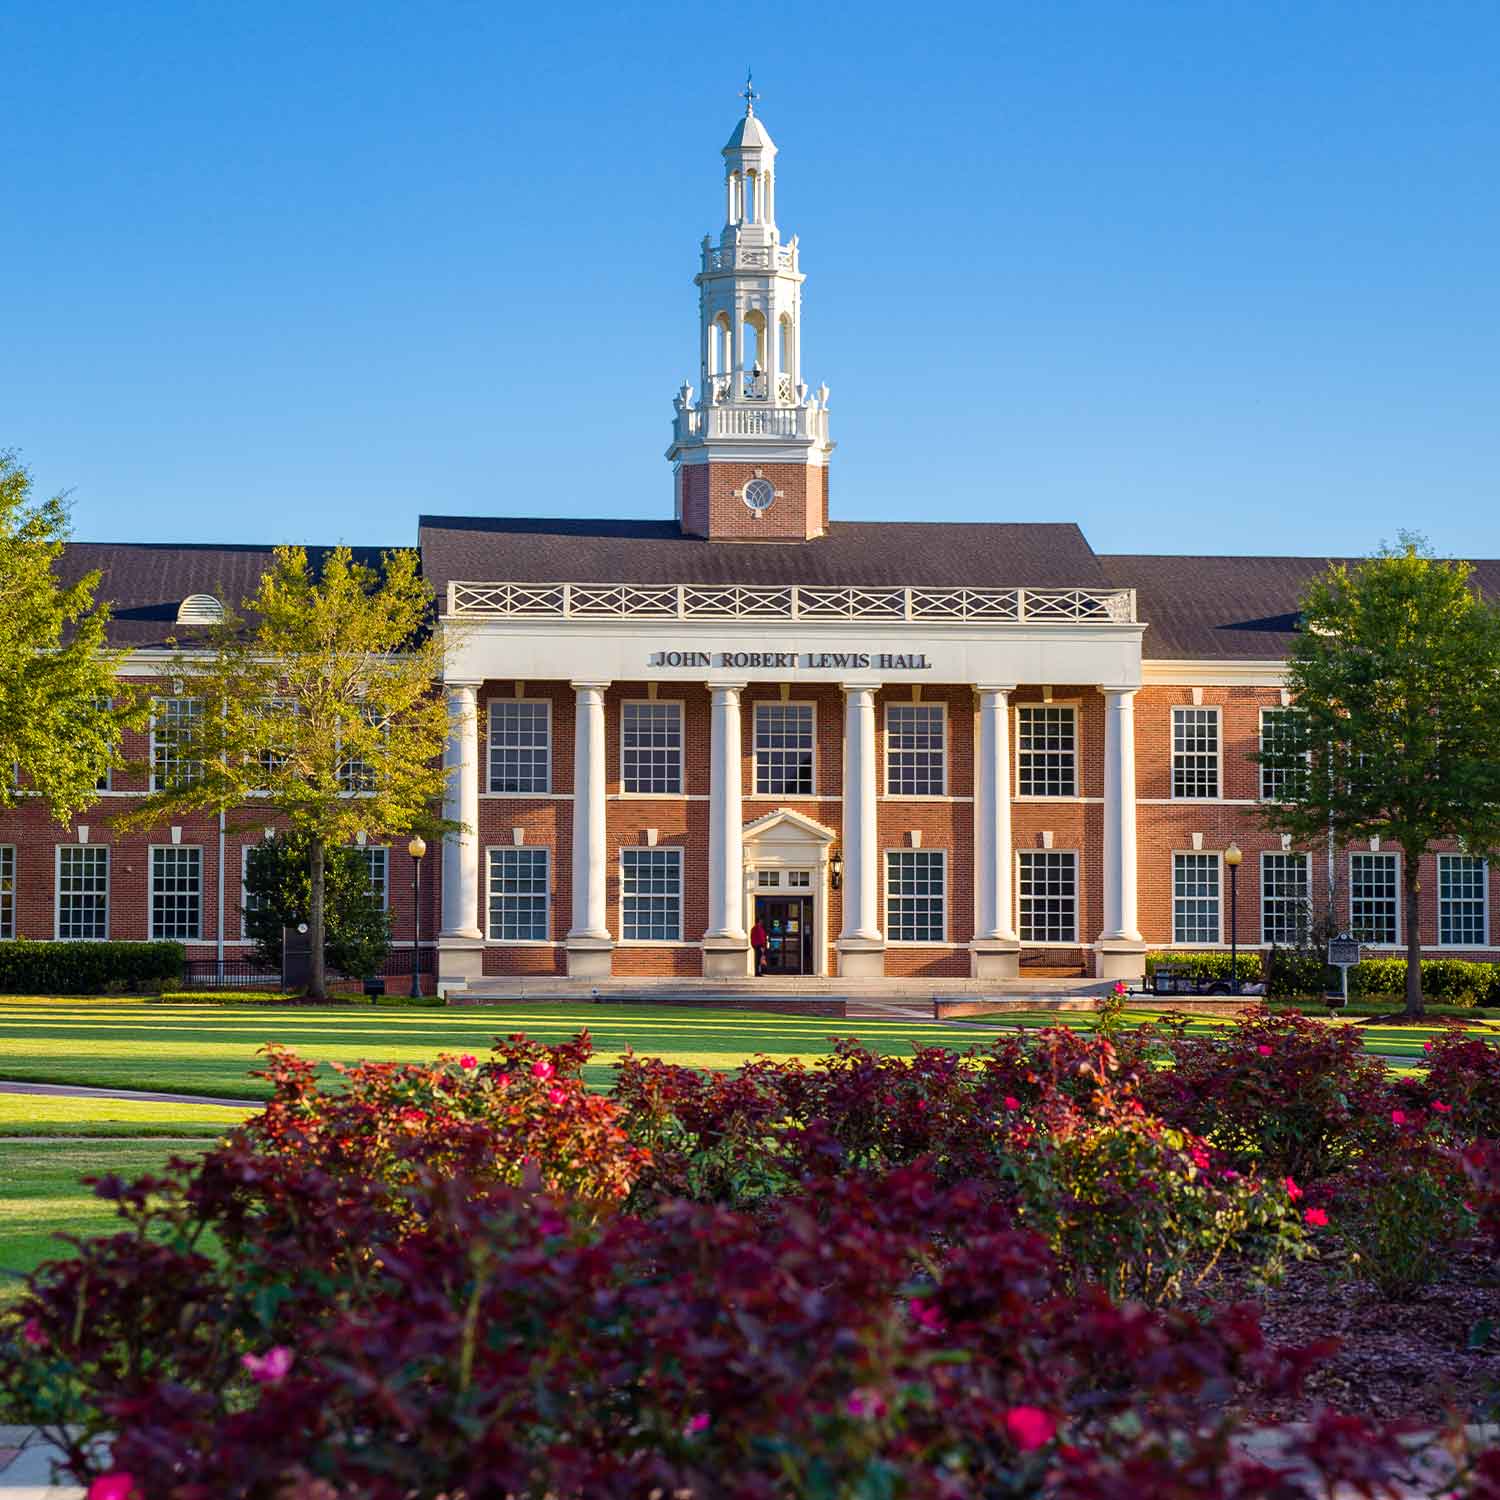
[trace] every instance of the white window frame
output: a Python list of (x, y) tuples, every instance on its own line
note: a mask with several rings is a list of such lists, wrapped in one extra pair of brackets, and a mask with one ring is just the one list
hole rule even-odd
[(1392, 864), (1394, 872), (1395, 939), (1390, 942), (1377, 942), (1361, 937), (1360, 942), (1366, 947), (1398, 950), (1403, 947), (1402, 938), (1404, 930), (1402, 854), (1397, 851), (1350, 850), (1348, 856), (1347, 907), (1350, 933), (1355, 933), (1353, 873), (1356, 859), (1363, 858), (1387, 861)]
[(18, 903), (17, 848), (14, 844), (0, 845), (0, 941), (14, 941), (17, 932)]
[[(54, 864), (54, 940), (62, 942), (108, 941), (111, 923), (112, 849), (110, 845), (76, 844), (60, 844), (55, 847)], [(76, 849), (86, 849), (102, 851), (104, 858), (104, 901), (103, 932), (101, 936), (79, 937), (63, 937), (61, 931), (61, 871), (64, 852)]]
[[(1074, 849), (1027, 849), (1015, 851), (1015, 871), (1016, 931), (1023, 946), (1043, 948), (1076, 945), (1080, 942), (1081, 864), (1081, 851)], [(1027, 859), (1035, 856), (1065, 858), (1071, 859), (1073, 871), (1073, 913), (1072, 934), (1070, 938), (1029, 939), (1022, 935), (1023, 913), (1022, 868)]]
[[(172, 941), (184, 943), (199, 943), (204, 941), (206, 871), (203, 846), (191, 844), (153, 844), (148, 847), (146, 903), (149, 941)], [(196, 853), (198, 869), (197, 904), (197, 926), (193, 935), (185, 937), (176, 935), (164, 937), (158, 934), (157, 928), (155, 898), (156, 894), (156, 856), (161, 852), (180, 853)]]
[[(113, 791), (113, 766), (106, 766), (104, 773), (99, 779), (96, 785), (96, 791), (100, 794), (106, 794)], [(96, 699), (96, 708), (104, 713), (109, 713), (113, 707), (113, 697), (108, 695), (103, 695)]]
[(382, 910), (390, 911), (390, 846), (366, 842), (362, 845), (357, 843), (345, 847), (366, 857), (378, 853), (382, 855), (384, 869), (382, 885)]
[[(1218, 705), (1177, 704), (1171, 707), (1169, 725), (1169, 768), (1171, 801), (1196, 803), (1210, 803), (1224, 800), (1224, 744), (1222, 707)], [(1177, 787), (1178, 754), (1176, 729), (1178, 713), (1205, 714), (1211, 715), (1216, 726), (1214, 761), (1215, 790), (1212, 796), (1197, 796), (1179, 793)]]
[[(1225, 910), (1226, 902), (1223, 851), (1184, 849), (1171, 850), (1171, 861), (1169, 873), (1170, 885), (1172, 948), (1185, 950), (1218, 948), (1224, 946)], [(1178, 940), (1178, 894), (1176, 876), (1178, 858), (1208, 859), (1213, 861), (1217, 872), (1217, 938), (1205, 940)]]
[[(950, 862), (947, 849), (922, 849), (899, 847), (885, 849), (882, 854), (882, 883), (884, 930), (888, 946), (900, 947), (925, 948), (948, 945), (950, 929), (951, 887)], [(899, 939), (893, 937), (891, 878), (891, 856), (908, 857), (937, 857), (942, 874), (941, 915), (941, 935), (935, 938)], [(929, 899), (925, 898), (898, 898), (903, 899)]]
[(249, 855), (254, 844), (243, 844), (241, 848), (241, 872), (239, 910), (240, 916), (240, 940), (244, 942), (252, 940), (246, 924), (245, 908), (248, 903), (248, 890), (247, 883)]
[[(683, 798), (686, 794), (686, 766), (685, 743), (686, 739), (685, 700), (676, 698), (634, 699), (622, 700), (619, 711), (619, 783), (622, 797), (646, 799)], [(677, 746), (677, 791), (633, 791), (628, 788), (626, 780), (626, 718), (628, 709), (643, 706), (655, 710), (675, 706), (678, 727)]]
[[(158, 775), (158, 735), (157, 730), (159, 713), (154, 707), (150, 719), (148, 772), (150, 792), (156, 792), (164, 789), (164, 784)], [(188, 704), (198, 703), (196, 718), (201, 720), (205, 712), (204, 701), (193, 694), (169, 697), (158, 696), (154, 701), (157, 705), (172, 703)], [(202, 757), (181, 758), (181, 764), (196, 764), (200, 768), (197, 776), (188, 780), (183, 784), (191, 785), (202, 779)]]
[[(1029, 802), (1075, 802), (1080, 800), (1082, 755), (1081, 736), (1081, 716), (1078, 703), (1040, 702), (1015, 704), (1012, 711), (1012, 738), (1014, 765), (1013, 798)], [(1029, 711), (1056, 711), (1070, 714), (1073, 722), (1072, 773), (1073, 791), (1069, 793), (1039, 793), (1022, 791), (1022, 756), (1021, 727), (1023, 713)], [(1054, 752), (1034, 752), (1048, 755)]]
[[(626, 845), (619, 848), (617, 866), (619, 901), (619, 943), (630, 946), (663, 946), (671, 944), (680, 945), (684, 943), (686, 891), (686, 865), (685, 848), (680, 845)], [(631, 938), (626, 936), (626, 906), (627, 898), (625, 872), (627, 855), (676, 853), (678, 872), (677, 911), (676, 937), (667, 938)]]
[[(352, 758), (336, 760), (335, 769), (340, 795), (350, 797), (368, 797), (376, 794), (374, 785), (364, 785), (365, 780), (373, 784), (378, 774), (378, 768), (364, 758)], [(367, 722), (379, 731), (379, 735), (388, 745), (390, 732), (391, 717), (387, 714), (379, 718), (367, 708), (363, 711)], [(343, 755), (343, 740), (340, 732), (337, 747), (339, 755)]]
[[(550, 698), (495, 697), (487, 701), (484, 786), (487, 793), (496, 797), (517, 798), (551, 795), (554, 783), (554, 736), (553, 703)], [(525, 791), (513, 791), (495, 787), (495, 722), (497, 709), (511, 705), (530, 707), (542, 706), (544, 713), (545, 737), (545, 758), (544, 785)]]
[[(1263, 705), (1259, 710), (1257, 750), (1264, 755), (1267, 749), (1266, 726), (1268, 715), (1287, 715), (1299, 712), (1294, 705), (1274, 706)], [(1257, 801), (1268, 804), (1276, 804), (1285, 799), (1278, 796), (1267, 794), (1266, 779), (1268, 775), (1280, 775), (1284, 777), (1290, 773), (1285, 771), (1279, 772), (1257, 762)]]
[[(751, 724), (752, 796), (779, 798), (813, 798), (817, 796), (818, 780), (818, 723), (817, 704), (815, 700), (759, 700), (752, 705)], [(760, 758), (759, 727), (762, 710), (784, 710), (793, 708), (805, 709), (811, 714), (810, 769), (810, 784), (807, 791), (760, 791)]]
[[(1450, 851), (1437, 854), (1437, 870), (1436, 891), (1438, 947), (1461, 951), (1490, 948), (1490, 902), (1489, 898), (1490, 872), (1489, 861), (1482, 857), (1465, 854), (1460, 851)], [(1481, 869), (1480, 887), (1482, 940), (1477, 943), (1462, 943), (1445, 941), (1443, 937), (1443, 862), (1457, 859), (1477, 861)]]
[[(484, 929), (486, 942), (507, 947), (543, 947), (554, 946), (553, 932), (553, 875), (554, 863), (551, 850), (548, 846), (507, 844), (487, 846), (484, 869)], [(530, 855), (541, 854), (543, 861), (543, 897), (542, 920), (543, 937), (539, 938), (509, 938), (497, 936), (492, 924), (494, 895), (493, 888), (494, 869), (497, 855), (513, 855), (518, 853)]]
[(1313, 873), (1310, 853), (1296, 850), (1262, 850), (1259, 857), (1258, 868), (1260, 886), (1259, 897), (1260, 906), (1259, 927), (1261, 943), (1267, 946), (1279, 943), (1285, 947), (1285, 940), (1271, 938), (1267, 933), (1267, 884), (1266, 873), (1268, 860), (1300, 860), (1305, 874), (1306, 900), (1311, 902)]
[[(884, 772), (882, 779), (882, 794), (885, 799), (904, 801), (930, 801), (947, 798), (949, 789), (952, 740), (948, 703), (944, 700), (940, 702), (887, 702), (884, 706), (883, 728)], [(938, 712), (942, 729), (942, 747), (940, 755), (941, 791), (925, 793), (898, 791), (892, 789), (892, 749), (891, 720), (893, 710), (904, 711), (913, 709)]]

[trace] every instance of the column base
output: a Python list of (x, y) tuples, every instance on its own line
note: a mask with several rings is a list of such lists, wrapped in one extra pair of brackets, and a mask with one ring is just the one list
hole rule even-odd
[(1095, 947), (1095, 976), (1102, 979), (1142, 980), (1145, 973), (1145, 955), (1149, 946), (1143, 941), (1109, 938), (1100, 940)]
[(476, 933), (475, 937), (444, 935), (439, 936), (436, 960), (436, 994), (442, 998), (452, 991), (464, 989), (469, 983), (483, 976), (483, 944)]
[(742, 979), (751, 976), (751, 953), (747, 939), (714, 937), (704, 939), (702, 946), (702, 970), (704, 977), (722, 979)]
[(613, 940), (606, 938), (575, 938), (570, 936), (565, 941), (568, 976), (580, 978), (609, 978), (612, 973), (612, 962)]
[(885, 976), (884, 956), (886, 947), (883, 941), (861, 938), (840, 938), (835, 945), (838, 956), (838, 973), (840, 977), (857, 978), (880, 978)]
[(999, 980), (1020, 978), (1020, 946), (1018, 941), (991, 940), (985, 939), (970, 942), (971, 977), (978, 979), (992, 979)]

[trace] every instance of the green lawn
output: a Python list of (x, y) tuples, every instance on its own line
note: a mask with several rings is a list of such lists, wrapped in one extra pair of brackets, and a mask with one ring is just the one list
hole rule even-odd
[(210, 1104), (165, 1103), (0, 1093), (0, 1138), (152, 1138), (219, 1137), (249, 1112)]

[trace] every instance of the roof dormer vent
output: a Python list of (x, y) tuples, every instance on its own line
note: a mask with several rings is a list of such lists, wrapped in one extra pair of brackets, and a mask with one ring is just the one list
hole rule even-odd
[(210, 625), (222, 623), (224, 616), (224, 609), (222, 604), (214, 595), (200, 593), (187, 596), (179, 606), (175, 622), (180, 625)]

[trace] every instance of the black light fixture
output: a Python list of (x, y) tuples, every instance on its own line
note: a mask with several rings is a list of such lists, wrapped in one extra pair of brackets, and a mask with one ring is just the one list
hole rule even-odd
[(1223, 856), (1230, 872), (1230, 924), (1231, 946), (1231, 968), (1230, 985), (1232, 994), (1239, 994), (1239, 983), (1237, 969), (1237, 882), (1238, 870), (1243, 858), (1242, 852), (1236, 843), (1231, 842)]
[(831, 888), (836, 891), (842, 889), (843, 863), (841, 854), (835, 850), (830, 857), (829, 866)]
[(411, 998), (420, 998), (421, 993), (419, 969), (420, 949), (420, 916), (421, 862), (426, 852), (426, 842), (418, 835), (411, 838), (407, 850), (413, 861), (414, 901), (413, 915), (414, 923), (412, 950), (412, 967), (410, 993)]

